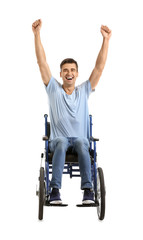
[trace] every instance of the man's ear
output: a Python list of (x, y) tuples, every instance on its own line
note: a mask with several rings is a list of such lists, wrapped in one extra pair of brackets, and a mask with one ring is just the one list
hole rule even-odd
[(60, 73), (60, 78), (61, 76), (61, 71)]

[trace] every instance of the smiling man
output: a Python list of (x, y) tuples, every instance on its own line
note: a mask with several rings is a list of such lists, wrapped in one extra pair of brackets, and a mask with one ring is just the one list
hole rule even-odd
[(67, 59), (63, 60), (60, 66), (61, 69), (60, 76), (62, 78), (63, 82), (63, 89), (64, 89), (66, 93), (70, 95), (73, 91), (75, 87), (76, 78), (78, 77), (78, 66), (76, 61), (72, 59)]
[(95, 88), (98, 83), (105, 65), (108, 50), (109, 40), (111, 36), (111, 30), (106, 26), (101, 25), (101, 31), (103, 38), (102, 46), (97, 58), (95, 66), (88, 80), (83, 82), (80, 86), (75, 87), (76, 80), (78, 76), (78, 64), (74, 59), (70, 58), (65, 59), (61, 62), (60, 67), (61, 68), (60, 75), (64, 84), (60, 84), (52, 75), (48, 64), (47, 63), (45, 53), (40, 38), (40, 31), (42, 24), (41, 18), (32, 24), (32, 28), (35, 38), (35, 49), (38, 63), (42, 79), (45, 85), (49, 100), (49, 109), (51, 128), (50, 140), (49, 145), (50, 151), (54, 153), (52, 161), (52, 178), (50, 184), (52, 191), (50, 195), (50, 202), (53, 204), (57, 204), (62, 203), (59, 190), (61, 188), (62, 176), (65, 160), (66, 152), (70, 146), (72, 147), (72, 151), (78, 153), (78, 158), (81, 177), (81, 189), (84, 190), (83, 204), (89, 204), (94, 202), (94, 196), (92, 188), (91, 171), (91, 165), (89, 151), (89, 123), (88, 100), (90, 93), (94, 92)]

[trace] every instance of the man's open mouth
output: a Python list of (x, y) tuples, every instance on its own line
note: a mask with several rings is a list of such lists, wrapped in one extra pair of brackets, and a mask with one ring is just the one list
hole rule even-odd
[(72, 80), (74, 78), (72, 77), (66, 77), (67, 80)]

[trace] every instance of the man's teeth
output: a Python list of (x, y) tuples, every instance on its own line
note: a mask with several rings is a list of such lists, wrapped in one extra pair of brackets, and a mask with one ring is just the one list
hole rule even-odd
[(72, 80), (72, 77), (67, 77), (67, 80)]

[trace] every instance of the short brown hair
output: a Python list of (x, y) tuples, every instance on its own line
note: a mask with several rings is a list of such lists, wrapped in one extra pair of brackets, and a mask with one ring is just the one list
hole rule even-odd
[(71, 58), (67, 58), (63, 60), (60, 65), (60, 69), (62, 70), (62, 66), (67, 63), (75, 63), (77, 68), (77, 72), (78, 70), (78, 65), (76, 61), (73, 59)]

